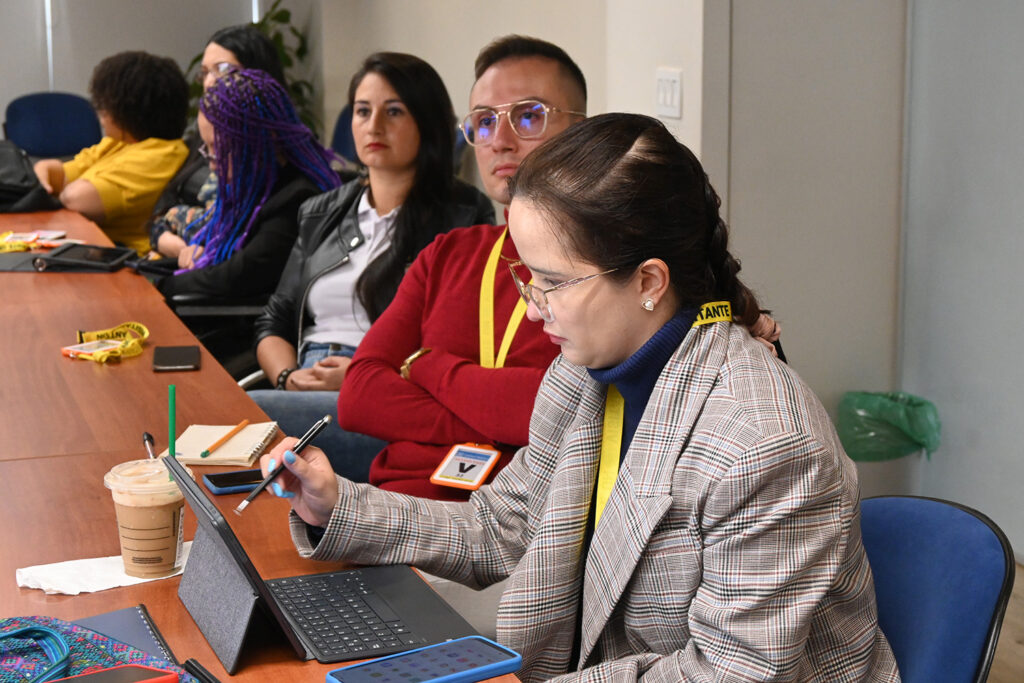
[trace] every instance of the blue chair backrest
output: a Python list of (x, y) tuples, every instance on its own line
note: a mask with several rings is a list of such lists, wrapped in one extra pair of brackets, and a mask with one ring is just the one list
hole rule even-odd
[(863, 541), (874, 576), (880, 627), (893, 649), (904, 683), (931, 683), (981, 681), (986, 680), (1014, 579), (1015, 565), (1010, 544), (1000, 529), (986, 515), (955, 503), (928, 498), (891, 496), (865, 499), (860, 506)]
[(32, 157), (61, 157), (75, 155), (81, 150), (99, 142), (102, 136), (99, 120), (89, 101), (81, 96), (69, 93), (51, 92), (41, 92), (22, 96), (10, 102), (6, 110), (4, 127), (7, 138), (26, 151)]
[(347, 160), (359, 164), (351, 128), (352, 126), (352, 110), (347, 104), (340, 113), (336, 122), (332, 136), (331, 143), (332, 149)]

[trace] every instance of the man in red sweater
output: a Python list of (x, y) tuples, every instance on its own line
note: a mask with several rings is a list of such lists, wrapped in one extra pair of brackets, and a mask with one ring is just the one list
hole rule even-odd
[[(454, 444), (465, 443), (489, 444), (502, 453), (498, 466), (506, 464), (517, 449), (527, 443), (530, 416), (543, 374), (560, 349), (544, 334), (541, 323), (526, 320), (524, 304), (506, 266), (519, 258), (503, 226), (483, 225), (457, 229), (440, 236), (417, 257), (404, 278), (394, 300), (367, 333), (351, 363), (339, 396), (339, 426), (388, 441), (371, 465), (370, 482), (384, 489), (437, 499), (466, 499), (469, 491), (431, 483), (428, 479)], [(530, 150), (586, 116), (586, 84), (581, 70), (563, 50), (542, 40), (509, 35), (486, 46), (478, 56), (468, 115), (461, 126), (474, 151), (485, 189), (493, 200), (508, 205), (508, 182)]]

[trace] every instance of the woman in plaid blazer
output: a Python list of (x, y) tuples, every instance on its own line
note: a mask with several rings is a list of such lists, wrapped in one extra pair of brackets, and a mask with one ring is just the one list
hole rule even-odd
[(263, 463), (268, 470), (283, 459), (288, 469), (275, 491), (291, 499), (293, 539), (303, 556), (368, 564), (407, 563), (479, 587), (509, 578), (498, 612), (498, 639), (523, 654), (522, 680), (653, 681), (899, 681), (893, 654), (878, 626), (871, 572), (860, 537), (857, 476), (819, 402), (800, 379), (747, 333), (761, 313), (754, 295), (738, 280), (717, 198), (695, 156), (653, 118), (611, 113), (586, 120), (536, 149), (521, 165), (513, 185), (508, 227), (523, 263), (509, 264), (529, 311), (562, 350), (546, 374), (534, 407), (529, 443), (498, 476), (464, 503), (443, 503), (389, 493), (334, 477), (323, 453), (310, 448), (298, 459), (281, 444)]

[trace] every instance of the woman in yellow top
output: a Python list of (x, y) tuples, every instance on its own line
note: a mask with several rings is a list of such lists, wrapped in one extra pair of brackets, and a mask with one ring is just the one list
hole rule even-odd
[(181, 139), (186, 124), (188, 105), (188, 84), (175, 60), (142, 52), (123, 52), (104, 59), (94, 70), (90, 84), (90, 94), (105, 136), (98, 144), (83, 150), (72, 160), (47, 159), (36, 162), (35, 171), (44, 187), (59, 199), (66, 208), (77, 211), (98, 224), (115, 243), (135, 248), (142, 255), (148, 251), (149, 239), (145, 226), (155, 203), (167, 183), (186, 159), (187, 148)]

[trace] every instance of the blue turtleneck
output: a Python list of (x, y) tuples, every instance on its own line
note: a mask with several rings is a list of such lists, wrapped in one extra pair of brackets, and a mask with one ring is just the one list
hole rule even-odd
[(592, 378), (603, 384), (614, 384), (624, 399), (624, 420), (620, 453), (620, 461), (627, 451), (657, 380), (669, 359), (682, 342), (692, 326), (698, 312), (697, 308), (681, 309), (638, 350), (619, 365), (602, 369), (587, 369)]

